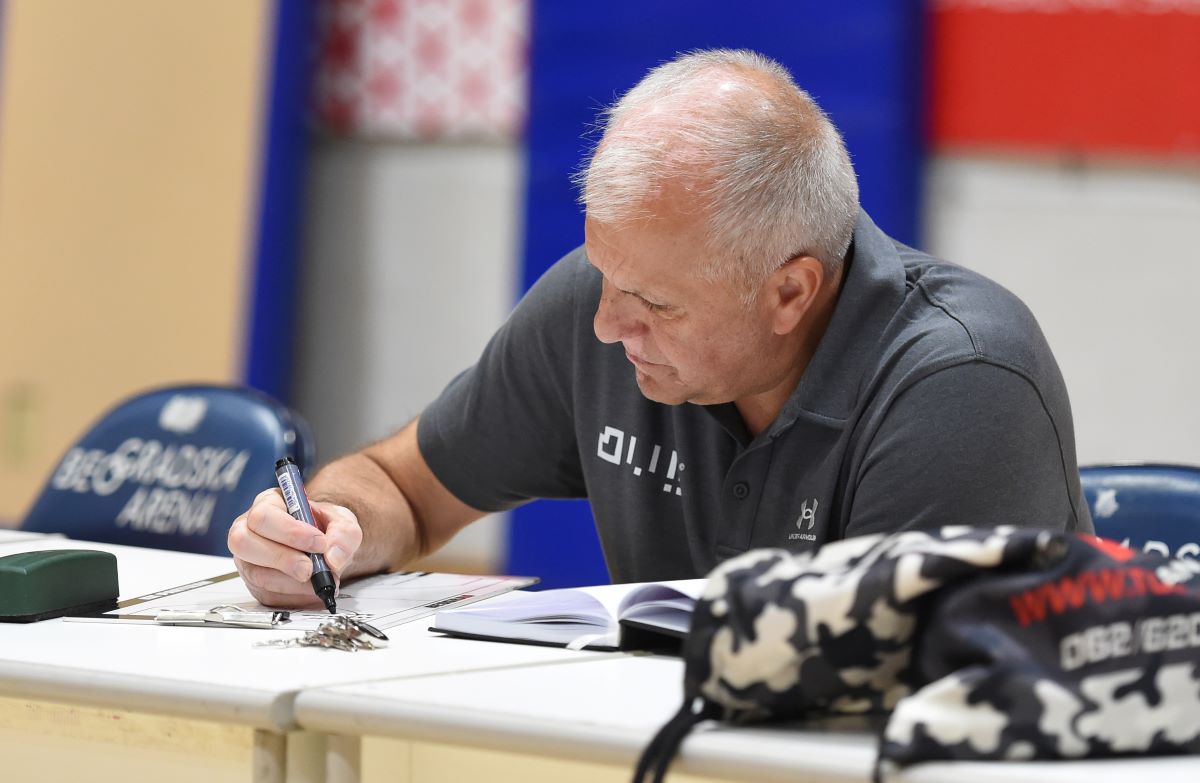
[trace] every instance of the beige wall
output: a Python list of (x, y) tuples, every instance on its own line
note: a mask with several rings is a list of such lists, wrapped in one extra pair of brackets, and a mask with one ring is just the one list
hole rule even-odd
[(271, 23), (268, 0), (104, 0), (8, 0), (0, 72), (0, 523), (18, 521), (63, 450), (109, 405), (133, 391), (169, 382), (238, 379), (241, 373), (244, 316), (257, 205), (259, 117)]

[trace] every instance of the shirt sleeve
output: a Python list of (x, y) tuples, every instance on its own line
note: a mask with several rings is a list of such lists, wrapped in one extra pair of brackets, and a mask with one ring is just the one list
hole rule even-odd
[(1069, 423), (1060, 428), (1032, 383), (1020, 374), (1002, 366), (975, 361), (944, 368), (913, 384), (896, 399), (876, 432), (863, 463), (845, 533), (846, 537), (908, 529), (929, 529), (947, 525), (1042, 527), (1069, 531), (1092, 532), (1091, 520), (1082, 498), (1073, 445), (1062, 440), (1073, 437)]
[(585, 490), (573, 421), (571, 378), (580, 324), (591, 324), (577, 312), (580, 286), (587, 283), (585, 276), (590, 268), (580, 248), (558, 262), (533, 286), (485, 348), (478, 362), (455, 378), (421, 416), (418, 426), (418, 442), (422, 455), (437, 478), (461, 501), (482, 511), (502, 511), (534, 498), (583, 498)]

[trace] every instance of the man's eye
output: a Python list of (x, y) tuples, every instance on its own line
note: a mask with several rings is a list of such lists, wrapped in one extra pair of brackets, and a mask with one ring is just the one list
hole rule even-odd
[(652, 312), (661, 312), (667, 310), (667, 306), (654, 303), (639, 297), (639, 299), (648, 310)]
[(640, 303), (648, 310), (652, 312), (662, 312), (668, 310), (668, 306), (655, 303), (648, 300), (635, 292), (618, 289), (624, 295), (635, 299)]

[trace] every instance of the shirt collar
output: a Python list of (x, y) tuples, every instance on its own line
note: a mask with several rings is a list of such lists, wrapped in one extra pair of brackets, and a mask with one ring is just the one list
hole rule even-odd
[(772, 436), (787, 428), (801, 415), (837, 425), (847, 419), (857, 402), (862, 374), (874, 362), (884, 330), (903, 301), (905, 289), (905, 271), (893, 240), (881, 231), (864, 211), (860, 210), (844, 268), (843, 279), (834, 312), (813, 356), (798, 385), (766, 433)]

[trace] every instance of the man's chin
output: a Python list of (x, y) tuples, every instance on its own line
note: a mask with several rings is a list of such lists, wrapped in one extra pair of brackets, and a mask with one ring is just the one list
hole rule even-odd
[(654, 402), (669, 405), (679, 405), (688, 401), (688, 396), (683, 390), (676, 388), (668, 388), (656, 379), (638, 369), (635, 373), (636, 382), (643, 396)]

